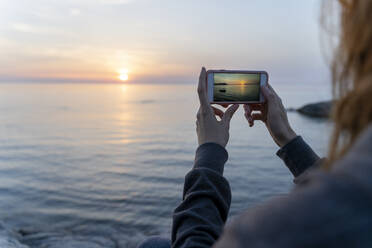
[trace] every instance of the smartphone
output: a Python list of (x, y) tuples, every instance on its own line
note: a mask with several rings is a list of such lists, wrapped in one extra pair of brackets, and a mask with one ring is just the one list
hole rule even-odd
[(262, 103), (265, 101), (260, 88), (268, 83), (268, 73), (265, 71), (252, 71), (230, 70), (207, 70), (207, 86), (208, 98), (210, 103), (221, 104), (236, 104), (255, 103), (257, 104)]

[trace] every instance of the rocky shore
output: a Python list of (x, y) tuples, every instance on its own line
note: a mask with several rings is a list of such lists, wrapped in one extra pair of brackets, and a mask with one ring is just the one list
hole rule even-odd
[(333, 102), (331, 101), (325, 101), (323, 102), (313, 103), (305, 105), (297, 109), (291, 108), (287, 110), (289, 111), (294, 111), (306, 116), (316, 118), (329, 118), (330, 116)]
[(50, 231), (38, 231), (14, 230), (0, 221), (0, 248), (38, 248), (42, 247), (55, 248), (105, 248), (128, 247), (136, 247), (139, 241), (143, 240), (147, 237), (144, 234), (136, 232), (137, 233), (123, 231), (119, 232), (107, 226), (107, 228), (100, 228), (94, 231), (89, 230), (89, 231), (80, 230), (74, 231), (62, 231), (58, 232)]
[(18, 233), (8, 228), (1, 222), (0, 223), (0, 247), (3, 248), (29, 248), (29, 247), (20, 243), (19, 241), (21, 237), (22, 236)]

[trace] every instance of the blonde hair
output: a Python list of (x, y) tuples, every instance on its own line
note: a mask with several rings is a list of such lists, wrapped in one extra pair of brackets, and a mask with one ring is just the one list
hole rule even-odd
[(329, 168), (334, 161), (340, 159), (350, 148), (361, 133), (372, 121), (372, 0), (338, 0), (341, 8), (339, 43), (332, 65), (333, 87), (333, 94), (335, 101), (333, 108), (332, 118), (334, 122), (334, 128), (330, 143), (327, 167)]

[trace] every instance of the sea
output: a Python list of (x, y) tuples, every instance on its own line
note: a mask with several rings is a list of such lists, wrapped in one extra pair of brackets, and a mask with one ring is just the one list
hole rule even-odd
[(238, 101), (242, 102), (247, 101), (259, 101), (260, 91), (259, 84), (244, 84), (246, 85), (238, 84), (229, 84), (227, 85), (214, 85), (214, 89), (213, 98), (215, 102), (232, 101)]
[[(192, 167), (197, 143), (195, 128), (196, 113), (199, 105), (195, 84), (140, 84), (34, 83), (1, 83), (0, 88), (0, 247), (39, 247), (58, 248), (87, 247), (91, 248), (132, 247), (151, 235), (159, 235), (170, 238), (173, 211), (182, 200), (184, 177)], [(230, 183), (232, 191), (232, 201), (229, 220), (248, 209), (271, 198), (289, 193), (293, 186), (293, 177), (280, 159), (275, 154), (278, 149), (263, 124), (258, 122), (250, 129), (240, 108), (231, 122), (230, 139), (227, 149), (229, 156), (224, 175)], [(329, 84), (313, 83), (271, 83), (287, 108), (296, 108), (305, 104), (331, 99)], [(289, 111), (288, 116), (293, 129), (307, 141), (320, 156), (326, 156), (329, 136), (333, 125), (329, 120), (311, 118)]]

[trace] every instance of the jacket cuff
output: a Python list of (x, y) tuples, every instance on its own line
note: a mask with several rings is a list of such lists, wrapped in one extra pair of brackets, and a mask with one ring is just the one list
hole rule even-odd
[(194, 167), (195, 168), (207, 168), (216, 172), (222, 175), (224, 169), (224, 165), (228, 159), (228, 154), (225, 148), (218, 144), (214, 143), (206, 143), (199, 146), (196, 152)]
[(282, 159), (288, 168), (292, 173), (296, 178), (300, 175), (310, 167), (316, 163), (320, 159), (318, 156), (307, 143), (303, 140), (301, 136), (298, 136), (292, 140), (278, 151), (276, 154)]

